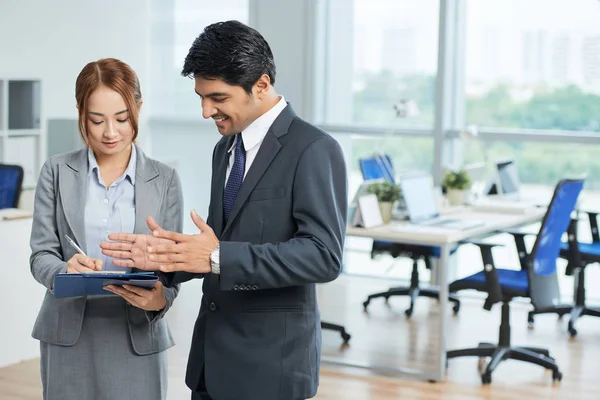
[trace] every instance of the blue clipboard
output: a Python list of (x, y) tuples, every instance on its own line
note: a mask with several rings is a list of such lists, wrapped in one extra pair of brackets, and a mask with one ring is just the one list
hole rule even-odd
[(55, 298), (62, 298), (86, 296), (109, 295), (115, 295), (114, 293), (104, 290), (104, 286), (109, 285), (118, 285), (120, 286), (125, 284), (145, 288), (153, 288), (159, 277), (152, 272), (136, 272), (134, 273), (125, 273), (119, 274), (109, 273), (105, 274), (101, 273), (85, 274), (60, 273), (55, 275), (54, 282), (54, 294)]

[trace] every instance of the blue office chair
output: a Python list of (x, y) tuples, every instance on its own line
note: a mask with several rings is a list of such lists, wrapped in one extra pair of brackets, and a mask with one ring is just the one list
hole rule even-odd
[[(435, 288), (420, 288), (419, 281), (418, 261), (423, 258), (426, 268), (431, 270), (431, 257), (439, 257), (440, 251), (437, 247), (402, 244), (386, 241), (375, 240), (372, 245), (371, 258), (379, 254), (388, 254), (395, 258), (403, 256), (411, 258), (413, 262), (410, 285), (409, 287), (393, 287), (386, 291), (369, 295), (363, 305), (365, 312), (372, 299), (384, 297), (386, 304), (390, 297), (395, 296), (410, 296), (410, 306), (405, 311), (406, 316), (410, 317), (413, 312), (415, 303), (418, 296), (439, 299), (439, 289)], [(364, 180), (383, 179), (393, 183), (395, 182), (395, 174), (391, 159), (387, 154), (376, 154), (373, 156), (359, 159), (359, 163), (360, 169)], [(455, 314), (459, 312), (460, 306), (460, 302), (456, 294), (450, 293), (449, 300), (454, 303), (453, 310)]]
[(534, 307), (539, 308), (550, 306), (555, 303), (560, 296), (557, 277), (556, 264), (561, 248), (561, 239), (567, 228), (578, 197), (583, 187), (583, 180), (562, 180), (557, 186), (544, 218), (533, 249), (528, 258), (528, 268), (518, 270), (496, 269), (492, 254), (493, 244), (479, 243), (485, 269), (480, 272), (454, 282), (450, 285), (450, 291), (454, 292), (466, 289), (473, 289), (488, 293), (484, 308), (489, 311), (494, 303), (502, 302), (502, 313), (498, 344), (482, 343), (476, 348), (448, 351), (447, 359), (464, 356), (492, 357), (482, 376), (482, 384), (491, 383), (491, 374), (502, 361), (508, 359), (520, 360), (542, 366), (553, 371), (553, 380), (560, 381), (562, 376), (555, 361), (549, 354), (549, 350), (530, 347), (512, 347), (510, 341), (509, 302), (515, 297), (529, 297)]
[(21, 193), (24, 172), (22, 166), (14, 165), (0, 164), (0, 209), (9, 208), (17, 208)]
[(600, 263), (600, 236), (598, 232), (598, 222), (597, 218), (599, 213), (587, 211), (578, 211), (578, 213), (586, 213), (588, 216), (592, 237), (592, 243), (583, 243), (578, 241), (577, 225), (579, 219), (575, 218), (571, 221), (568, 230), (567, 241), (564, 241), (561, 246), (560, 256), (568, 261), (566, 271), (566, 275), (573, 275), (575, 279), (574, 300), (573, 304), (561, 305), (556, 305), (535, 309), (528, 314), (528, 321), (532, 327), (534, 320), (534, 315), (552, 313), (556, 313), (560, 317), (570, 313), (570, 319), (568, 325), (568, 331), (572, 337), (576, 335), (575, 322), (582, 316), (587, 315), (600, 317), (600, 307), (589, 307), (586, 305), (585, 284), (585, 269), (589, 264), (596, 263)]

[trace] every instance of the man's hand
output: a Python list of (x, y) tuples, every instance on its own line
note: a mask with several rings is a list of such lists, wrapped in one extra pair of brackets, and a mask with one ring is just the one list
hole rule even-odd
[(154, 246), (160, 244), (175, 243), (170, 240), (157, 238), (150, 235), (141, 234), (113, 233), (108, 236), (109, 239), (118, 242), (102, 242), (100, 245), (103, 254), (113, 258), (113, 263), (118, 266), (125, 267), (133, 267), (144, 270), (159, 270), (159, 264), (150, 261), (147, 254), (147, 250), (148, 246)]
[(152, 289), (147, 289), (129, 285), (118, 286), (116, 285), (109, 285), (105, 286), (105, 290), (109, 291), (118, 295), (125, 299), (129, 303), (134, 306), (147, 311), (160, 311), (167, 305), (164, 293), (162, 282), (158, 281)]
[(147, 218), (148, 227), (152, 230), (155, 238), (166, 239), (172, 243), (152, 245), (148, 247), (148, 254), (149, 260), (160, 265), (159, 269), (164, 272), (183, 271), (194, 273), (207, 273), (211, 272), (210, 254), (217, 246), (219, 242), (211, 227), (193, 210), (191, 216), (192, 220), (199, 229), (201, 233), (193, 235), (188, 235), (164, 230), (150, 217)]
[(67, 263), (67, 273), (88, 273), (102, 270), (103, 261), (99, 259), (95, 259), (78, 253), (73, 256)]

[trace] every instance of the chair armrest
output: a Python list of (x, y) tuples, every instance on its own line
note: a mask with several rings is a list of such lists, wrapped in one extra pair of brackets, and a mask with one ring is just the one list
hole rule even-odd
[(507, 229), (500, 231), (503, 233), (507, 233), (512, 235), (515, 241), (515, 245), (517, 250), (520, 263), (521, 269), (524, 270), (528, 269), (528, 253), (527, 248), (525, 242), (525, 237), (533, 235), (534, 237), (537, 233), (532, 232), (517, 228), (518, 229)]
[(461, 241), (460, 244), (472, 244), (477, 246), (481, 248), (481, 249), (486, 248), (491, 248), (499, 246), (504, 246), (503, 244), (477, 240), (471, 239), (466, 239), (468, 240)]
[(600, 242), (600, 236), (598, 222), (598, 216), (600, 212), (591, 211), (583, 210), (578, 210), (578, 212), (584, 213), (588, 215), (589, 222), (591, 230), (592, 238), (593, 242)]
[(537, 232), (533, 232), (518, 228), (514, 228), (516, 229), (504, 229), (499, 232), (504, 233), (510, 234), (514, 236), (535, 236), (539, 233)]
[(493, 304), (502, 301), (504, 297), (502, 292), (494, 262), (492, 251), (493, 248), (499, 246), (504, 246), (501, 244), (481, 241), (473, 240), (468, 240), (461, 243), (477, 245), (479, 247), (481, 252), (486, 283), (486, 289), (488, 296), (484, 305), (484, 309), (491, 310)]
[(582, 266), (581, 255), (579, 249), (579, 245), (577, 237), (578, 218), (572, 218), (569, 224), (567, 231), (568, 244), (567, 257), (568, 264), (566, 265), (565, 275), (570, 276), (574, 274), (574, 270)]

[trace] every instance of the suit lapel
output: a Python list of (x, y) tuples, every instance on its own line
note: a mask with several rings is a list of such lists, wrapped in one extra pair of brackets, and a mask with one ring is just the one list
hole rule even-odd
[(227, 151), (232, 145), (234, 138), (232, 137), (225, 141), (221, 151), (215, 155), (215, 164), (214, 181), (211, 190), (211, 199), (212, 213), (211, 217), (214, 226), (212, 227), (217, 237), (221, 237), (224, 228), (223, 199), (226, 175), (229, 159), (229, 155)]
[(149, 229), (146, 222), (146, 217), (151, 216), (156, 219), (162, 199), (162, 191), (157, 188), (159, 172), (141, 150), (136, 146), (137, 157), (136, 162), (136, 180), (134, 188), (135, 196), (135, 222), (134, 233), (148, 233)]
[[(224, 234), (230, 226), (251, 193), (279, 151), (281, 146), (277, 138), (271, 129), (269, 129), (252, 164), (245, 177), (232, 209), (228, 222), (223, 231)], [(223, 190), (220, 191), (222, 199)]]
[(85, 217), (84, 219), (87, 185), (88, 162), (87, 159), (87, 147), (74, 154), (72, 158), (65, 164), (60, 166), (59, 187), (60, 197), (65, 217), (70, 228), (74, 236), (73, 238), (82, 249), (86, 250), (85, 229)]

